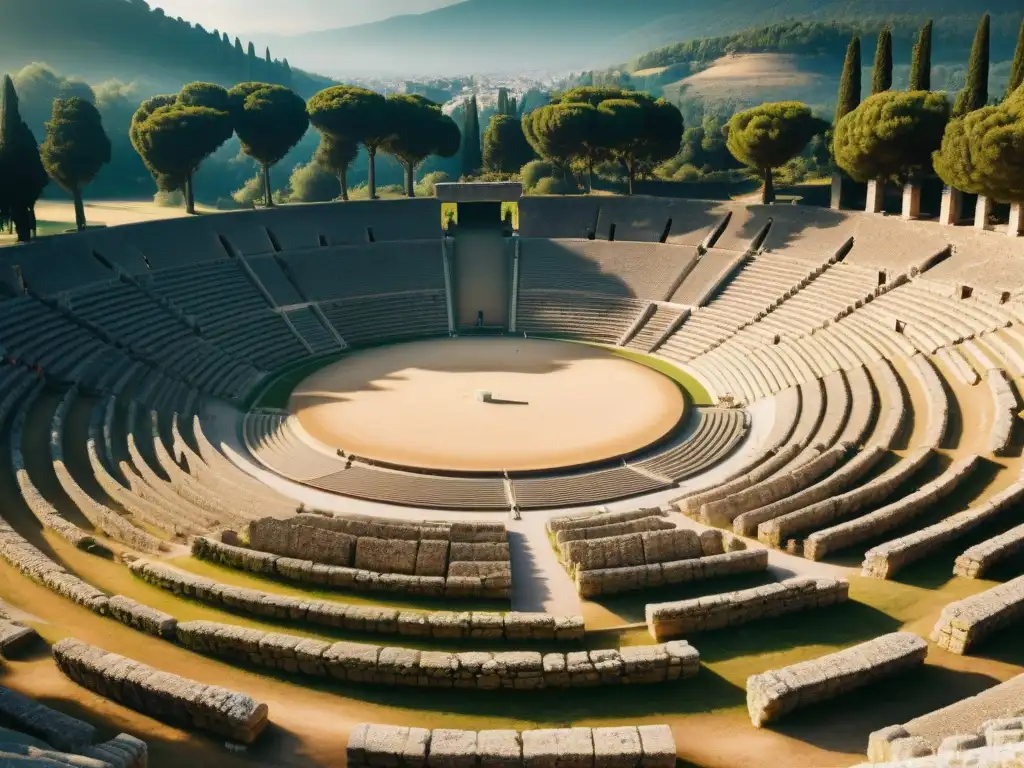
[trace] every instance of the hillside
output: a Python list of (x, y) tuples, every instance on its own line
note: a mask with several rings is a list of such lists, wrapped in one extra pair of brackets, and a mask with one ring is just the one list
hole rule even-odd
[[(798, 18), (845, 22), (869, 18), (924, 17), (965, 19), (964, 4), (950, 0), (788, 0), (784, 3), (764, 3), (759, 0), (720, 0), (704, 3), (669, 0), (557, 0), (523, 0), (511, 5), (505, 0), (466, 0), (461, 3), (424, 14), (398, 17), (375, 23), (284, 38), (275, 41), (275, 47), (304, 66), (334, 75), (374, 73), (444, 73), (529, 71), (601, 67), (629, 59), (646, 50), (675, 41), (734, 33), (747, 28)], [(1020, 18), (1020, 0), (992, 0), (984, 7), (997, 16), (1004, 14)], [(965, 24), (973, 33), (975, 10)]]
[(330, 83), (327, 79), (291, 69), (286, 60), (265, 60), (266, 50), (260, 47), (252, 58), (248, 52), (248, 44), (219, 31), (209, 31), (179, 19), (170, 18), (160, 9), (151, 9), (144, 0), (0, 0), (3, 21), (0, 25), (0, 68), (13, 72), (33, 61), (44, 61), (57, 70), (93, 82), (113, 78), (136, 82), (142, 91), (175, 90), (187, 81), (204, 80), (230, 85), (252, 78), (289, 85), (306, 97)]

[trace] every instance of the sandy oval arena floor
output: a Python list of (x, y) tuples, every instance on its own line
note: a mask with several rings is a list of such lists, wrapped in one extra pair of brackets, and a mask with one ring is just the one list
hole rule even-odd
[[(560, 341), (505, 338), (462, 338), (416, 342), (360, 351), (314, 373), (299, 384), (290, 397), (289, 407), (310, 435), (324, 444), (362, 457), (411, 467), (453, 471), (520, 471), (559, 468), (603, 460), (637, 450), (665, 436), (680, 422), (686, 402), (678, 384), (656, 371), (597, 347)], [(478, 402), (476, 391), (491, 391), (495, 403)]]

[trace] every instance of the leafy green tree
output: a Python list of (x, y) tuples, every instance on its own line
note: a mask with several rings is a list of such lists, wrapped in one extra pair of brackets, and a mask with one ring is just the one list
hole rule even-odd
[(612, 120), (609, 113), (600, 111), (589, 103), (567, 103), (559, 102), (538, 109), (530, 115), (531, 121), (528, 129), (524, 118), (524, 132), (537, 154), (565, 170), (574, 160), (582, 165), (587, 176), (587, 189), (592, 191), (593, 168), (596, 163), (610, 157), (613, 135), (611, 130)]
[(194, 82), (184, 86), (177, 96), (177, 102), (187, 106), (205, 107), (221, 111), (228, 112), (231, 108), (231, 104), (227, 89), (213, 83), (201, 82)]
[(931, 90), (931, 54), (933, 31), (933, 20), (928, 20), (921, 29), (917, 43), (914, 47), (913, 52), (908, 91), (926, 91)]
[(171, 104), (157, 107), (147, 116), (132, 122), (132, 143), (154, 175), (160, 189), (165, 191), (184, 190), (186, 210), (189, 214), (195, 214), (195, 198), (192, 180), (200, 165), (232, 136), (233, 130), (231, 113), (208, 108), (183, 105), (176, 101)]
[(309, 121), (304, 100), (292, 91), (282, 86), (263, 83), (245, 83), (236, 86), (228, 92), (233, 123), (244, 153), (261, 164), (264, 181), (265, 205), (269, 207), (274, 205), (270, 175), (270, 169), (282, 159), (302, 139), (309, 127)]
[(892, 32), (890, 27), (886, 26), (880, 31), (875, 54), (873, 70), (872, 89), (872, 95), (884, 92), (890, 89), (892, 85), (893, 68), (892, 47)]
[(484, 135), (483, 146), (483, 166), (486, 171), (493, 173), (518, 173), (524, 165), (536, 157), (524, 134), (521, 121), (507, 114), (497, 114), (492, 119)]
[(933, 157), (935, 171), (946, 184), (962, 191), (982, 195), (1003, 202), (1024, 202), (1024, 90), (1019, 88), (1000, 105), (984, 107), (952, 120), (948, 124), (940, 147)]
[(850, 176), (859, 181), (895, 179), (902, 181), (912, 180), (931, 169), (931, 154), (940, 146), (949, 116), (949, 103), (943, 93), (921, 91), (909, 92), (889, 91), (869, 97), (855, 110), (843, 118), (835, 128), (834, 145), (836, 161)]
[(466, 110), (462, 133), (462, 176), (466, 177), (474, 175), (481, 169), (483, 162), (480, 138), (479, 106), (475, 95), (466, 104)]
[(287, 198), (288, 202), (300, 203), (325, 202), (335, 199), (338, 195), (339, 177), (324, 169), (316, 160), (296, 166), (289, 179), (289, 192)]
[(405, 94), (393, 94), (387, 100), (394, 132), (381, 146), (383, 150), (394, 156), (405, 169), (407, 197), (415, 197), (415, 174), (419, 166), (431, 155), (449, 158), (458, 153), (461, 141), (461, 134), (456, 124), (440, 110), (440, 106), (422, 96)]
[(92, 104), (79, 98), (59, 99), (54, 102), (51, 121), (47, 125), (47, 136), (40, 149), (41, 159), (48, 175), (73, 197), (77, 228), (82, 231), (87, 226), (81, 190), (92, 181), (103, 166), (111, 161), (111, 143), (103, 127), (100, 113)]
[(990, 57), (990, 16), (986, 12), (979, 23), (971, 48), (965, 87), (959, 93), (955, 101), (952, 112), (953, 117), (961, 117), (986, 105), (988, 100), (989, 61)]
[(676, 155), (680, 149), (683, 130), (683, 118), (677, 107), (662, 100), (655, 100), (645, 94), (631, 93), (628, 98), (609, 99), (600, 103), (598, 109), (609, 116), (607, 128), (611, 135), (607, 145), (613, 158), (618, 160), (626, 169), (628, 184), (628, 193), (632, 196), (635, 180), (641, 171), (652, 171), (656, 165)]
[(317, 130), (336, 139), (345, 138), (366, 147), (369, 161), (368, 190), (370, 199), (376, 199), (375, 157), (379, 148), (394, 131), (390, 121), (391, 113), (384, 97), (372, 91), (354, 86), (335, 86), (317, 93), (309, 102), (307, 107), (311, 122)]
[(828, 125), (813, 115), (807, 106), (799, 102), (779, 102), (766, 104), (735, 114), (729, 122), (727, 138), (727, 146), (731, 154), (739, 161), (759, 174), (764, 182), (762, 202), (766, 204), (774, 202), (773, 169), (783, 165), (801, 152), (814, 135), (824, 132)]
[(840, 119), (853, 110), (860, 104), (862, 83), (861, 48), (860, 37), (853, 37), (848, 45), (842, 71), (835, 115), (833, 125), (837, 124)]
[(1024, 20), (1022, 20), (1020, 27), (1014, 56), (1011, 67), (1006, 95), (1008, 97), (1016, 91), (1024, 82)]
[(324, 172), (329, 173), (337, 178), (340, 186), (342, 200), (348, 201), (349, 197), (348, 192), (347, 175), (348, 171), (358, 154), (358, 144), (344, 137), (336, 137), (322, 132), (319, 146), (315, 152), (313, 159)]
[(30, 129), (20, 115), (18, 97), (13, 81), (8, 75), (3, 78), (2, 97), (0, 104), (0, 218), (13, 223), (19, 243), (30, 241), (36, 229), (35, 205), (49, 180), (40, 157), (38, 145)]

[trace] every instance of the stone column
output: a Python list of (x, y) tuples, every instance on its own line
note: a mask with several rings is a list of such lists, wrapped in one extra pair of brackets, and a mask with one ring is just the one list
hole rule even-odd
[(991, 199), (982, 195), (978, 195), (975, 213), (975, 217), (974, 228), (985, 230), (988, 224), (988, 219), (991, 213)]
[(884, 192), (884, 182), (880, 180), (872, 180), (867, 183), (867, 194), (866, 198), (865, 211), (869, 213), (879, 213), (883, 210)]
[(959, 221), (961, 214), (963, 197), (963, 193), (956, 189), (948, 186), (944, 186), (942, 194), (939, 223), (945, 226), (955, 226)]
[(1008, 235), (1012, 237), (1017, 237), (1024, 236), (1024, 202), (1016, 202), (1011, 204), (1010, 208), (1008, 228)]
[(902, 211), (902, 218), (906, 220), (911, 220), (919, 218), (920, 214), (921, 192), (920, 186), (914, 183), (906, 183), (903, 188)]
[(841, 174), (837, 172), (832, 175), (831, 184), (830, 208), (833, 210), (840, 210), (842, 202), (843, 179)]

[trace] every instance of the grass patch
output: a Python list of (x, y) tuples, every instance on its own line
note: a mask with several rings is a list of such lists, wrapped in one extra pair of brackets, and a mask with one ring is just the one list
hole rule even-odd
[(642, 353), (620, 348), (608, 348), (611, 353), (638, 363), (661, 373), (676, 382), (687, 394), (694, 405), (707, 406), (714, 405), (708, 392), (696, 379), (667, 361)]
[(300, 382), (317, 371), (335, 362), (344, 356), (345, 352), (303, 361), (275, 375), (269, 384), (256, 392), (244, 406), (245, 411), (256, 407), (282, 409), (287, 408), (291, 393)]

